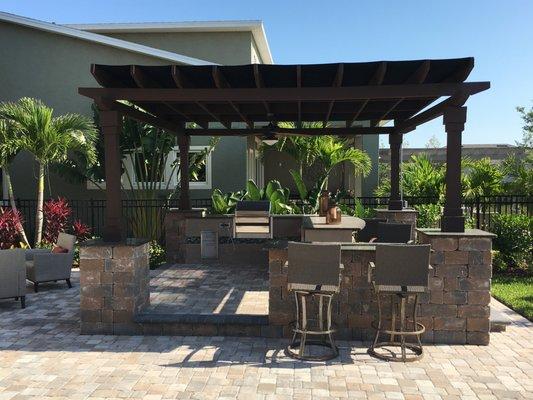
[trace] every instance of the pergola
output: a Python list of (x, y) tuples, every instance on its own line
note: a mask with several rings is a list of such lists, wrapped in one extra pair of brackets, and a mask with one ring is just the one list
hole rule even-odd
[[(180, 209), (190, 209), (188, 170), (188, 156), (191, 136), (259, 136), (271, 138), (277, 135), (364, 135), (388, 134), (391, 151), (391, 189), (389, 210), (401, 210), (403, 206), (400, 194), (400, 152), (403, 135), (424, 123), (442, 116), (447, 138), (446, 194), (441, 229), (448, 232), (464, 232), (464, 220), (461, 207), (461, 137), (466, 119), (465, 103), (469, 97), (490, 87), (490, 82), (465, 82), (474, 65), (474, 58), (295, 65), (268, 65), (260, 64), (229, 66), (208, 65), (192, 66), (179, 65), (157, 66), (122, 65), (91, 65), (91, 72), (102, 88), (79, 88), (79, 93), (93, 99), (100, 111), (100, 122), (105, 142), (106, 197), (106, 221), (104, 235), (105, 241), (118, 241), (123, 238), (122, 225), (119, 142), (123, 115), (175, 133), (179, 147), (181, 168), (180, 193)], [(322, 128), (300, 128), (305, 121), (322, 122)], [(294, 122), (295, 128), (278, 128), (276, 122)], [(370, 121), (370, 126), (361, 127), (361, 121)], [(383, 126), (385, 121), (393, 121), (392, 126)]]

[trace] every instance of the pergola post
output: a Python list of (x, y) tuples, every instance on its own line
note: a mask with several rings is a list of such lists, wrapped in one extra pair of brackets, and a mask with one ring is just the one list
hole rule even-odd
[(400, 195), (400, 176), (401, 154), (401, 150), (403, 135), (401, 134), (389, 134), (390, 154), (390, 195), (388, 209), (391, 210), (403, 210), (403, 201)]
[(446, 169), (446, 188), (444, 210), (441, 222), (441, 230), (444, 232), (465, 232), (465, 220), (462, 209), (461, 170), (461, 158), (462, 134), (466, 120), (466, 107), (447, 107), (444, 112), (443, 117), (443, 122), (447, 136)]
[(122, 222), (121, 181), (120, 134), (122, 126), (122, 117), (119, 112), (112, 110), (100, 110), (99, 118), (101, 127), (104, 137), (105, 160), (106, 198), (105, 223), (103, 233), (103, 238), (105, 242), (118, 242), (123, 239)]
[(185, 134), (178, 134), (178, 142), (180, 162), (180, 189), (179, 206), (180, 210), (190, 210), (191, 208), (190, 202), (189, 183), (189, 158), (190, 140), (190, 136)]

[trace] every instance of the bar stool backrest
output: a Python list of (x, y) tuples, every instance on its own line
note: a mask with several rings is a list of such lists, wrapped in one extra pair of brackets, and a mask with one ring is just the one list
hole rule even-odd
[(381, 243), (408, 243), (411, 239), (411, 224), (393, 223), (381, 223), (381, 221), (378, 225), (378, 229), (377, 238), (376, 242)]
[(309, 243), (289, 242), (288, 247), (288, 286), (289, 290), (321, 291), (326, 292), (338, 292), (340, 285), (341, 251), (341, 245), (329, 243)]
[(388, 220), (381, 218), (365, 218), (365, 227), (357, 233), (357, 242), (370, 242), (370, 239), (377, 238), (378, 234), (378, 223), (384, 223)]
[(376, 246), (376, 258), (374, 276), (374, 283), (381, 291), (414, 292), (424, 292), (428, 286), (430, 253), (430, 245), (420, 245), (384, 244)]

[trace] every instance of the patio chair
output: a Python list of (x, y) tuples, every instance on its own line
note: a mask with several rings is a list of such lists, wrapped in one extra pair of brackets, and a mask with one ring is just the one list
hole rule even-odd
[[(334, 342), (333, 335), (335, 331), (332, 327), (332, 301), (333, 295), (339, 292), (340, 286), (341, 254), (341, 244), (312, 243), (304, 243), (290, 242), (288, 246), (288, 290), (294, 293), (296, 305), (296, 320), (294, 324), (292, 341), (284, 351), (289, 357), (302, 360), (324, 361), (334, 358), (338, 355), (338, 349)], [(305, 354), (307, 345), (321, 346), (329, 349), (326, 354), (318, 355)], [(317, 318), (308, 318), (308, 300), (318, 300)], [(308, 340), (308, 336), (319, 337), (319, 339)]]
[[(425, 326), (417, 321), (418, 296), (428, 290), (430, 250), (430, 245), (415, 245), (385, 244), (376, 247), (376, 261), (370, 263), (368, 273), (368, 280), (372, 285), (377, 303), (377, 321), (373, 323), (376, 333), (374, 340), (367, 352), (372, 356), (383, 360), (408, 362), (420, 359), (423, 355), (423, 348), (419, 336), (425, 332)], [(391, 306), (390, 324), (385, 328), (383, 305), (388, 297)], [(407, 318), (406, 309), (409, 304), (412, 308), (411, 319)], [(380, 341), (382, 335), (389, 335), (389, 341)], [(406, 343), (406, 338), (414, 338), (415, 342)], [(400, 356), (393, 349), (399, 347), (400, 351)], [(409, 349), (411, 354), (406, 354)]]
[(378, 223), (385, 223), (387, 220), (383, 218), (365, 218), (365, 227), (361, 230), (357, 232), (357, 242), (370, 242), (376, 239), (378, 235)]
[(63, 280), (65, 280), (69, 288), (73, 287), (70, 280), (72, 266), (74, 255), (74, 246), (76, 241), (76, 237), (72, 235), (64, 233), (60, 233), (56, 244), (52, 250), (48, 249), (34, 249), (26, 252), (26, 276), (34, 285), (34, 291), (38, 292), (39, 283)]
[(382, 222), (378, 223), (377, 236), (376, 240), (373, 242), (382, 243), (412, 243), (411, 236), (411, 229), (412, 229), (410, 224), (394, 223), (385, 223)]
[(25, 308), (26, 282), (25, 264), (24, 250), (20, 249), (14, 249), (10, 250), (0, 250), (0, 299), (13, 298), (17, 301), (20, 297), (21, 308)]

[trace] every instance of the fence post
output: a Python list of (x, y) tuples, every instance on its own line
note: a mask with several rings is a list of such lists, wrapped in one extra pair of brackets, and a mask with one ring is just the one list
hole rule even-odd
[(480, 215), (480, 197), (478, 196), (477, 195), (475, 199), (476, 215), (476, 228), (479, 229), (481, 228)]

